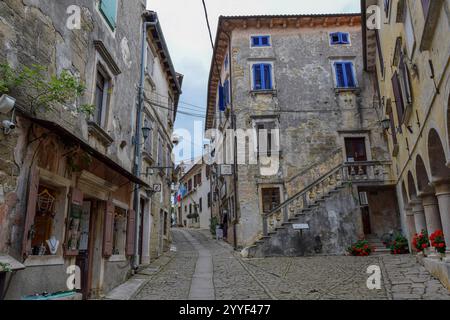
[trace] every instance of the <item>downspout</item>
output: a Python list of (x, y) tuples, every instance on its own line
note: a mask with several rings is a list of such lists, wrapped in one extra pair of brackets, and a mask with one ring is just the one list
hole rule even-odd
[[(158, 22), (157, 18), (153, 21), (149, 21), (155, 16), (146, 11), (143, 15), (143, 19), (141, 39), (141, 51), (140, 64), (141, 62), (140, 78), (138, 96), (138, 100), (135, 139), (135, 150), (134, 175), (140, 178), (141, 174), (141, 164), (142, 160), (141, 149), (142, 115), (144, 97), (145, 65), (147, 30), (150, 26), (155, 26)], [(133, 261), (133, 269), (137, 269), (139, 265), (139, 251), (138, 253), (140, 214), (140, 201), (139, 193), (140, 187), (135, 183), (133, 205), (135, 212), (135, 241)]]
[(237, 203), (237, 194), (238, 196), (237, 187), (237, 181), (238, 177), (237, 168), (237, 147), (236, 126), (236, 117), (234, 112), (233, 101), (232, 62), (231, 38), (228, 33), (224, 32), (224, 33), (228, 39), (228, 51), (230, 82), (230, 97), (231, 119), (231, 123), (234, 134), (233, 145), (233, 187), (234, 191), (233, 204), (233, 210), (235, 217), (235, 221), (233, 221), (233, 246), (236, 251), (237, 245), (236, 224), (238, 220)]

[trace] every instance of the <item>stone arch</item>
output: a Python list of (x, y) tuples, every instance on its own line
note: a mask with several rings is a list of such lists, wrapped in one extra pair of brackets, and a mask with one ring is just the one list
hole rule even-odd
[(406, 189), (405, 182), (404, 180), (402, 183), (402, 196), (405, 209), (409, 204), (409, 197)]
[(417, 199), (417, 191), (416, 186), (413, 175), (412, 175), (411, 171), (409, 171), (407, 180), (408, 182), (408, 192), (409, 198), (411, 201)]
[(450, 177), (450, 169), (446, 165), (447, 161), (446, 158), (445, 149), (439, 134), (435, 129), (431, 129), (428, 135), (428, 154), (430, 163), (431, 173), (432, 180), (446, 178)]
[(415, 166), (417, 186), (418, 192), (423, 193), (431, 191), (430, 182), (429, 176), (424, 162), (421, 156), (422, 155), (417, 155), (416, 160), (416, 164)]

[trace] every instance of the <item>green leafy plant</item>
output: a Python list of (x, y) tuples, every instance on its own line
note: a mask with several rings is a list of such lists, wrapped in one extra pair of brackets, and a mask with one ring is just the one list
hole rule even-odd
[[(64, 70), (58, 75), (48, 75), (48, 69), (43, 66), (36, 64), (30, 66), (24, 66), (20, 69), (14, 69), (8, 64), (0, 64), (0, 93), (8, 93), (13, 90), (16, 90), (21, 99), (29, 109), (30, 113), (35, 114), (37, 110), (42, 110), (47, 111), (56, 104), (62, 104), (65, 108), (67, 104), (75, 103), (76, 99), (83, 95), (86, 88), (79, 80), (68, 71)], [(84, 113), (88, 116), (92, 115), (96, 109), (94, 105), (84, 104), (76, 108), (76, 111)]]
[(401, 234), (397, 233), (394, 239), (394, 240), (390, 246), (391, 253), (394, 254), (405, 254), (409, 253), (408, 242), (407, 238)]
[(0, 272), (12, 272), (12, 269), (10, 264), (8, 263), (4, 263), (0, 262)]
[(367, 240), (360, 240), (354, 244), (347, 249), (348, 253), (353, 256), (369, 256), (372, 252), (376, 251), (369, 244)]
[(219, 221), (217, 217), (216, 218), (215, 216), (210, 219), (210, 230), (211, 234), (215, 236), (216, 234), (216, 228), (218, 224), (219, 226)]

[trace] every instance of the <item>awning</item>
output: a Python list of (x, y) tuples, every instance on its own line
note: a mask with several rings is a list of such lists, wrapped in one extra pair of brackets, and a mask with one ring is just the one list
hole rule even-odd
[(132, 182), (148, 188), (150, 187), (147, 183), (124, 168), (107, 156), (98, 151), (87, 143), (63, 127), (56, 123), (51, 121), (36, 118), (24, 113), (20, 113), (31, 121), (53, 132), (56, 132), (61, 138), (69, 140), (79, 144), (81, 149), (90, 155), (106, 165), (113, 170), (119, 173), (123, 176)]

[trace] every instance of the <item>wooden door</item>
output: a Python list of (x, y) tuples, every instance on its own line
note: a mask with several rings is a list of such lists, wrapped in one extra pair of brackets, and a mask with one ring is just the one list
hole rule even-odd
[(89, 299), (90, 284), (89, 286), (90, 270), (90, 249), (89, 241), (90, 243), (91, 225), (92, 218), (91, 213), (91, 201), (83, 201), (82, 212), (80, 224), (80, 238), (78, 246), (78, 254), (76, 258), (76, 265), (80, 268), (81, 274), (81, 291), (83, 295), (83, 299)]
[(362, 218), (364, 233), (366, 235), (368, 235), (372, 233), (371, 228), (370, 218), (370, 214), (369, 207), (362, 207), (361, 210), (362, 214)]

